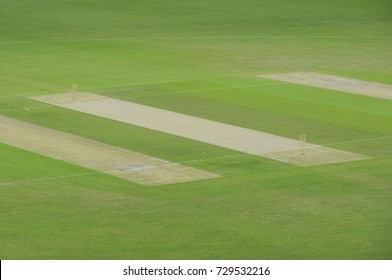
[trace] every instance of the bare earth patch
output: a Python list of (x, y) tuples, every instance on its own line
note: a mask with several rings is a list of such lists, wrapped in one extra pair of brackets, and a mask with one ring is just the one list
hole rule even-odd
[(321, 146), (317, 146), (310, 148), (306, 149), (306, 153), (302, 154), (295, 150), (276, 152), (266, 154), (262, 155), (272, 159), (284, 161), (291, 164), (301, 166), (307, 166), (320, 165), (328, 163), (335, 163), (351, 161), (362, 159), (366, 159), (367, 157), (360, 155), (344, 151)]
[[(256, 155), (297, 165), (315, 165), (346, 161), (356, 160), (365, 158), (364, 156), (343, 151), (324, 148), (324, 152), (303, 156), (299, 151), (299, 141), (271, 134), (222, 123), (186, 115), (174, 112), (134, 103), (105, 97), (90, 93), (78, 93), (76, 99), (72, 99), (72, 94), (70, 93), (48, 95), (32, 97), (33, 99), (62, 107), (130, 124), (179, 136), (250, 154)], [(320, 148), (321, 146), (309, 143), (308, 149)], [(292, 154), (300, 156), (294, 160)]]
[(144, 185), (157, 185), (206, 179), (220, 177), (214, 174), (151, 157), (124, 149), (115, 147), (85, 138), (28, 123), (3, 116), (0, 116), (0, 142), (48, 156), (54, 158), (106, 173)]
[(270, 79), (304, 85), (334, 90), (379, 98), (392, 100), (392, 85), (365, 81), (330, 75), (308, 72), (295, 72), (297, 73), (277, 74), (260, 75), (260, 77)]

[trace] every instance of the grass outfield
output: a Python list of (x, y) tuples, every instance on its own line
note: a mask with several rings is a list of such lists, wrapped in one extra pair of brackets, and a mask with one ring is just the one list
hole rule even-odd
[[(12, 1), (0, 2), (0, 114), (26, 121), (222, 175), (219, 179), (152, 187), (146, 187), (108, 175), (90, 173), (94, 171), (49, 158), (0, 143), (0, 259), (392, 259), (392, 101), (291, 84), (259, 78), (259, 74), (310, 71), (392, 84), (392, 35), (391, 4), (386, 0), (312, 1), (203, 0), (199, 1), (60, 0)], [(299, 133), (306, 133), (309, 142), (370, 156), (367, 160), (303, 168), (85, 114), (63, 109), (27, 99), (31, 96), (69, 91), (72, 82), (77, 82), (82, 90), (297, 139)]]

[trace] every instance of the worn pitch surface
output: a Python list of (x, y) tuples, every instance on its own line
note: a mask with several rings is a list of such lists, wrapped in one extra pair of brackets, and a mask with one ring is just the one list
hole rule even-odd
[(363, 81), (359, 80), (336, 76), (317, 73), (309, 72), (294, 72), (296, 73), (276, 74), (260, 75), (260, 77), (265, 78), (287, 82), (304, 85), (335, 90), (355, 94), (369, 96), (383, 99), (387, 99), (392, 100), (392, 85), (372, 82)]
[(58, 131), (35, 125), (3, 116), (0, 116), (0, 142), (58, 159), (106, 173), (144, 185), (158, 185), (206, 179), (220, 177), (214, 174), (151, 157), (124, 149), (119, 148), (74, 135)]
[[(66, 108), (139, 126), (199, 141), (235, 150), (297, 165), (316, 165), (362, 159), (366, 158), (360, 155), (324, 147), (320, 150), (320, 146), (311, 143), (307, 144), (308, 154), (303, 156), (299, 150), (299, 141), (271, 134), (222, 123), (191, 116), (152, 107), (130, 102), (123, 101), (85, 92), (79, 92), (76, 97), (70, 93), (56, 94), (32, 97), (33, 99)], [(316, 150), (320, 152), (315, 153), (309, 153)]]

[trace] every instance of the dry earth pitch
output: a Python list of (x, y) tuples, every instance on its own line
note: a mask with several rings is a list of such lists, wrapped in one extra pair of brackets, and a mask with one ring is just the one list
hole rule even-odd
[(81, 137), (17, 120), (4, 116), (0, 116), (0, 142), (54, 158), (106, 173), (144, 185), (158, 185), (207, 179), (219, 177), (219, 176), (211, 173), (148, 156)]
[(306, 155), (303, 155), (299, 149), (299, 141), (271, 134), (222, 123), (165, 110), (130, 102), (123, 101), (85, 92), (80, 92), (75, 95), (75, 93), (67, 93), (47, 95), (32, 97), (33, 99), (65, 108), (106, 118), (130, 124), (179, 136), (242, 152), (260, 156), (296, 165), (304, 166), (317, 165), (363, 159), (366, 158), (365, 156), (344, 151), (329, 148), (309, 143), (307, 145)]
[(385, 84), (365, 81), (336, 76), (317, 73), (309, 72), (294, 72), (296, 73), (276, 74), (260, 75), (260, 77), (265, 78), (287, 82), (304, 85), (328, 89), (355, 94), (368, 96), (378, 98), (392, 100), (392, 85)]

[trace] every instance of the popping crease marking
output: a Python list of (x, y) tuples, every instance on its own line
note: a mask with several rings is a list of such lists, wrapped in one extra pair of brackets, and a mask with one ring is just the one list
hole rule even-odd
[(346, 141), (338, 142), (323, 144), (321, 145), (326, 146), (330, 146), (342, 144), (349, 143), (363, 142), (370, 141), (374, 141), (379, 140), (392, 138), (392, 135), (388, 136), (386, 136), (370, 138), (367, 138), (355, 140), (350, 140)]
[(165, 92), (152, 94), (138, 95), (134, 96), (137, 98), (138, 97), (147, 97), (152, 96), (167, 95), (185, 93), (199, 92), (208, 91), (213, 91), (234, 89), (247, 88), (254, 87), (273, 86), (280, 85), (284, 83), (279, 81), (278, 81), (274, 83), (264, 84), (256, 84), (240, 86), (227, 87), (215, 88), (203, 89), (199, 89), (184, 91)]
[(150, 40), (185, 39), (220, 39), (224, 40), (231, 39), (339, 39), (352, 40), (387, 39), (392, 39), (392, 37), (388, 36), (319, 36), (315, 35), (313, 36), (170, 36), (162, 37), (164, 36), (148, 37), (136, 37), (102, 38), (69, 38), (41, 40), (21, 41), (4, 41), (0, 42), (0, 45), (13, 44), (25, 44), (48, 43), (77, 42), (97, 42), (101, 41), (106, 42), (115, 41)]
[[(75, 177), (94, 175), (105, 174), (118, 173), (122, 171), (114, 170), (113, 171), (99, 172), (94, 172), (82, 173), (67, 175), (47, 177), (14, 181), (0, 183), (0, 186), (14, 185), (32, 182), (44, 181), (49, 180), (63, 179)], [(239, 154), (235, 155), (227, 155), (219, 157), (214, 157), (198, 159), (183, 161), (173, 162), (160, 165), (164, 165), (185, 164), (189, 163), (204, 162), (225, 159), (232, 159), (239, 158), (254, 157), (253, 155), (247, 154)], [(373, 139), (388, 138), (392, 138), (392, 135), (387, 137), (382, 137), (369, 139), (356, 140), (359, 141), (369, 141)], [(388, 156), (378, 156), (373, 158), (382, 158)], [(354, 142), (352, 141), (347, 141), (345, 142), (341, 142), (339, 143)], [(325, 147), (330, 144), (324, 144)], [(296, 168), (293, 165), (292, 168)], [(276, 156), (279, 157), (279, 155)], [(335, 144), (337, 143), (332, 143)]]
[[(46, 177), (31, 179), (12, 181), (0, 183), (0, 186), (3, 186), (20, 184), (32, 182), (36, 182), (50, 180), (63, 179), (75, 177), (94, 175), (105, 174), (109, 174), (122, 173), (122, 171), (118, 170), (111, 170), (113, 171), (97, 172), (90, 172), (65, 175)], [(233, 158), (246, 157), (248, 157), (252, 155), (240, 154), (238, 155), (228, 155), (220, 157), (213, 157), (209, 158), (192, 160), (175, 162), (170, 162), (162, 164), (158, 166), (152, 166), (148, 168), (157, 168), (163, 166), (168, 166), (178, 164), (191, 163), (196, 162), (200, 162), (214, 160)]]
[[(167, 92), (152, 94), (139, 95), (135, 95), (135, 98), (140, 98), (152, 96), (167, 95), (185, 93), (200, 92), (207, 91), (224, 90), (229, 89), (246, 88), (255, 87), (272, 86), (279, 85), (283, 83), (284, 82), (276, 81), (275, 83), (265, 84), (256, 84), (240, 86), (228, 87), (215, 88), (203, 89), (199, 89), (184, 91)], [(0, 112), (14, 111), (17, 110), (27, 110), (43, 108), (52, 107), (56, 107), (52, 105), (39, 105), (41, 106), (22, 107), (6, 109), (1, 109)], [(29, 99), (28, 97), (24, 96), (20, 96), (18, 97), (23, 97), (27, 99)]]

